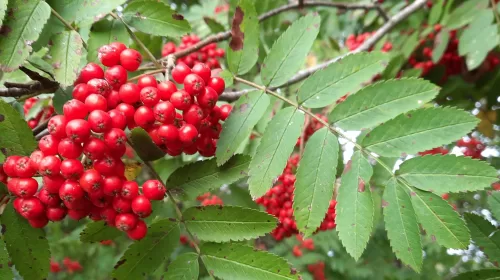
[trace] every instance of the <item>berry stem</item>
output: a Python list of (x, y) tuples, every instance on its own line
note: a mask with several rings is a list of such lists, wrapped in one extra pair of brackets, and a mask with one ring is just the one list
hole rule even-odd
[[(68, 22), (56, 11), (52, 8), (51, 9), (51, 13), (69, 29), (74, 31), (78, 33), (78, 31)], [(85, 41), (82, 40), (82, 44), (85, 49), (87, 49), (87, 45)]]

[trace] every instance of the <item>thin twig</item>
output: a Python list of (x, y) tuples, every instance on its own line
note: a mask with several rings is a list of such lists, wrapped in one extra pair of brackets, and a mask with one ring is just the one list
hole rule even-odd
[[(54, 16), (69, 29), (74, 31), (78, 33), (78, 31), (68, 22), (56, 11), (52, 8), (51, 7), (51, 11)], [(87, 44), (82, 39), (82, 44), (85, 49), (87, 49)]]
[(17, 100), (24, 100), (31, 96), (35, 96), (42, 93), (52, 93), (56, 91), (59, 87), (58, 83), (48, 79), (35, 72), (24, 67), (18, 68), (32, 79), (32, 81), (25, 84), (9, 82), (4, 82), (5, 88), (0, 89), (0, 96), (5, 97), (11, 97), (20, 98)]
[[(393, 28), (399, 23), (408, 17), (426, 4), (426, 0), (417, 0), (392, 17), (369, 38), (362, 43), (358, 48), (345, 54), (312, 67), (300, 71), (283, 85), (280, 87), (285, 87), (299, 82), (305, 79), (317, 71), (325, 68), (331, 64), (340, 60), (348, 55), (369, 50)], [(220, 96), (219, 100), (232, 101), (238, 99), (242, 95), (246, 94), (249, 90), (240, 90), (242, 91), (224, 93)], [(277, 88), (271, 87), (270, 90), (273, 90)]]
[(44, 136), (49, 135), (49, 131), (46, 129), (42, 131), (42, 132), (35, 136), (35, 138), (37, 141), (44, 137)]
[(35, 136), (40, 133), (44, 130), (47, 129), (48, 123), (50, 119), (50, 118), (41, 123), (39, 125), (32, 129), (33, 135)]

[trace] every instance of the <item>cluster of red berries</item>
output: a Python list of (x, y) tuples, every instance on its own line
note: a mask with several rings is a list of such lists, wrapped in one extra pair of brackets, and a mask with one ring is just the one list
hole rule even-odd
[[(223, 58), (225, 54), (225, 50), (221, 48), (217, 48), (217, 46), (214, 42), (205, 46), (198, 51), (192, 53), (186, 56), (177, 59), (177, 63), (184, 63), (190, 67), (192, 67), (200, 62), (205, 64), (211, 69), (220, 68), (220, 63), (217, 58)], [(169, 42), (164, 45), (162, 49), (162, 56), (165, 57), (176, 52), (187, 48), (199, 42), (200, 38), (195, 35), (187, 35), (182, 38), (182, 43), (177, 46), (173, 42)]]
[(314, 242), (312, 239), (303, 239), (301, 235), (297, 233), (296, 238), (300, 243), (298, 244), (300, 245), (295, 245), (292, 250), (292, 252), (296, 257), (300, 257), (303, 255), (303, 251), (301, 250), (305, 249), (311, 251), (315, 249)]
[[(304, 142), (308, 142), (307, 141), (314, 133), (316, 131), (322, 128), (323, 124), (318, 121), (317, 119), (313, 118), (309, 121), (306, 121), (306, 124), (303, 130), (303, 136)], [(323, 121), (328, 122), (328, 120), (326, 116), (320, 114), (316, 114), (316, 116), (320, 117)], [(300, 146), (302, 140), (302, 136), (300, 137), (299, 137), (296, 143), (296, 147)]]
[(204, 194), (199, 196), (196, 199), (201, 202), (199, 203), (203, 206), (214, 205), (223, 205), (223, 202), (221, 198), (216, 195), (211, 194), (211, 193), (208, 192)]
[[(278, 218), (280, 223), (278, 225), (271, 234), (275, 239), (279, 241), (285, 238), (299, 233), (296, 226), (293, 216), (293, 210), (292, 206), (293, 202), (293, 198), (294, 184), (296, 179), (295, 174), (299, 161), (299, 155), (296, 154), (291, 156), (288, 160), (285, 168), (283, 172), (279, 177), (275, 185), (263, 196), (256, 200), (257, 203), (263, 205), (266, 209), (267, 213), (271, 214)], [(336, 200), (331, 200), (329, 208), (323, 221), (319, 228), (319, 230), (323, 231), (332, 229), (336, 227), (335, 220), (336, 215), (335, 210)]]
[(58, 273), (64, 271), (62, 270), (66, 270), (69, 274), (73, 274), (74, 272), (78, 272), (83, 270), (83, 268), (79, 262), (75, 260), (71, 260), (69, 257), (65, 257), (62, 262), (64, 266), (64, 268), (57, 262), (53, 260), (51, 260), (50, 265), (50, 271), (53, 273)]
[[(41, 122), (45, 121), (53, 115), (54, 115), (54, 108), (50, 103), (50, 105), (42, 109), (35, 117), (28, 120), (27, 121), (29, 127), (33, 129), (34, 128)], [(36, 97), (32, 97), (28, 99), (24, 103), (23, 107), (24, 115), (27, 115), (28, 113), (37, 102), (42, 101), (38, 98)]]
[(325, 273), (325, 266), (324, 262), (320, 261), (319, 262), (315, 264), (311, 264), (307, 265), (307, 268), (309, 272), (313, 275), (313, 279), (316, 280), (326, 280)]
[(456, 146), (460, 148), (464, 156), (473, 157), (471, 158), (480, 159), (482, 158), (482, 152), (485, 150), (486, 146), (479, 139), (472, 137), (464, 139), (461, 139), (456, 142)]
[(421, 156), (430, 155), (434, 155), (438, 154), (445, 155), (449, 153), (449, 150), (443, 147), (437, 147), (435, 148), (421, 152), (420, 152), (417, 154)]
[[(366, 32), (358, 35), (350, 34), (347, 38), (345, 44), (347, 48), (351, 51), (355, 50), (356, 49), (361, 45), (370, 37), (374, 34), (370, 32)], [(387, 52), (393, 49), (392, 43), (388, 42), (385, 42), (381, 50), (383, 52)]]

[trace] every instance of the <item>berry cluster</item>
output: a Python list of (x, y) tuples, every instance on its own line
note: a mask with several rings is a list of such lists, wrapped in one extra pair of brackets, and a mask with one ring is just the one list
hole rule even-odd
[[(347, 38), (345, 44), (347, 48), (351, 51), (355, 50), (356, 49), (361, 45), (370, 37), (372, 36), (372, 32), (366, 32), (358, 35), (350, 34)], [(388, 42), (386, 42), (382, 47), (381, 51), (383, 52), (387, 52), (391, 50), (392, 50), (392, 43)], [(372, 50), (374, 49), (369, 49)]]
[[(306, 123), (304, 129), (302, 133), (304, 134), (303, 136), (304, 142), (308, 142), (307, 141), (314, 133), (316, 131), (322, 128), (324, 124), (320, 123), (317, 119), (312, 118), (310, 121), (306, 121)], [(315, 115), (319, 117), (326, 122), (328, 122), (328, 120), (326, 116), (319, 114)], [(299, 137), (296, 143), (296, 147), (299, 147), (301, 143), (303, 137)]]
[[(205, 64), (211, 69), (220, 68), (220, 64), (218, 58), (224, 57), (225, 53), (224, 49), (218, 48), (214, 42), (205, 46), (198, 51), (192, 53), (186, 56), (177, 59), (177, 63), (184, 63), (190, 67), (192, 67), (200, 62)], [(187, 35), (182, 38), (182, 43), (177, 47), (174, 42), (169, 42), (164, 45), (162, 49), (162, 56), (165, 57), (178, 51), (183, 50), (199, 42), (200, 38), (195, 35)]]
[(325, 269), (325, 265), (324, 262), (320, 261), (318, 263), (314, 264), (309, 264), (307, 267), (309, 272), (313, 275), (313, 279), (316, 280), (326, 280), (324, 269)]
[(221, 198), (216, 195), (212, 195), (212, 194), (208, 192), (204, 194), (197, 197), (196, 199), (199, 201), (202, 206), (215, 205), (223, 205), (223, 202)]
[(481, 159), (482, 157), (481, 153), (483, 152), (486, 147), (479, 139), (472, 137), (471, 138), (461, 139), (456, 142), (456, 146), (460, 148), (463, 153), (463, 155), (477, 159)]
[[(299, 234), (293, 216), (293, 209), (292, 207), (295, 178), (295, 174), (299, 161), (299, 155), (296, 154), (289, 158), (286, 166), (282, 174), (278, 178), (276, 183), (264, 196), (257, 199), (256, 203), (263, 205), (268, 213), (278, 217), (280, 223), (278, 225), (272, 232), (272, 236), (279, 241), (294, 234)], [(323, 231), (335, 228), (335, 209), (336, 201), (332, 199), (324, 220), (319, 228), (319, 230)]]
[(62, 262), (64, 266), (64, 268), (57, 262), (53, 260), (50, 261), (50, 271), (53, 273), (58, 273), (64, 270), (66, 270), (69, 274), (73, 274), (74, 272), (78, 272), (83, 270), (83, 268), (79, 262), (75, 260), (71, 260), (69, 257), (65, 257)]
[(305, 249), (311, 251), (315, 249), (314, 242), (312, 239), (303, 239), (301, 235), (297, 233), (296, 238), (300, 243), (299, 245), (295, 245), (292, 250), (292, 253), (297, 257), (301, 257), (303, 254), (302, 250)]
[[(54, 108), (51, 104), (41, 110), (35, 117), (28, 120), (27, 121), (29, 127), (31, 128), (35, 128), (40, 122), (44, 121), (54, 115)], [(23, 107), (24, 115), (27, 115), (35, 104), (40, 101), (42, 101), (38, 98), (36, 97), (32, 97), (28, 99), (24, 103)]]

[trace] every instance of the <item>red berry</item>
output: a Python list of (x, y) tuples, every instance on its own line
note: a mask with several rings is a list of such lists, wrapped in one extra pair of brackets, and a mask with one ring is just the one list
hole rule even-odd
[(169, 101), (172, 94), (177, 91), (177, 87), (176, 86), (173, 82), (169, 81), (166, 81), (159, 83), (157, 87), (159, 96), (160, 96), (161, 100), (165, 101)]
[(176, 45), (172, 42), (168, 42), (163, 46), (162, 51), (162, 57), (164, 57), (175, 52), (176, 50)]
[(137, 70), (142, 62), (142, 55), (137, 51), (133, 49), (126, 49), (121, 52), (120, 57), (120, 64), (127, 70), (132, 72)]
[(110, 177), (105, 177), (103, 181), (103, 188), (102, 188), (105, 195), (116, 197), (120, 194), (122, 186), (122, 180), (117, 176), (108, 176)]
[(91, 90), (89, 86), (85, 83), (81, 83), (83, 84), (77, 84), (74, 88), (72, 92), (72, 94), (73, 98), (78, 100), (82, 102), (84, 102), (88, 95), (91, 94)]
[(160, 97), (155, 87), (146, 87), (141, 89), (140, 94), (140, 99), (142, 103), (146, 106), (151, 107), (155, 106), (159, 101)]
[(90, 126), (91, 130), (97, 133), (101, 133), (109, 131), (112, 127), (112, 120), (108, 113), (104, 111), (100, 110), (93, 110), (89, 115), (88, 119), (88, 123)]
[(176, 83), (177, 82), (179, 84), (183, 83), (186, 76), (191, 73), (191, 69), (185, 64), (183, 63), (179, 63), (173, 68), (172, 73), (172, 77)]
[(44, 155), (55, 155), (58, 153), (58, 149), (59, 141), (57, 138), (52, 135), (47, 135), (43, 137), (42, 137), (39, 142), (38, 144), (38, 148), (42, 151)]
[(106, 97), (111, 93), (112, 89), (112, 87), (106, 80), (102, 79), (93, 79), (87, 82), (88, 86), (89, 85), (91, 93), (103, 95), (105, 97)]
[(101, 175), (97, 170), (93, 169), (90, 169), (85, 171), (82, 175), (79, 180), (80, 185), (83, 189), (85, 191), (88, 193), (96, 192), (101, 189), (101, 187), (103, 184), (103, 180)]
[(122, 101), (128, 104), (133, 104), (137, 103), (140, 99), (140, 88), (135, 84), (131, 83), (127, 83), (123, 85), (122, 85), (119, 90), (119, 95)]
[(179, 138), (179, 132), (177, 127), (171, 124), (167, 124), (169, 125), (161, 125), (157, 130), (157, 134), (160, 139), (163, 143), (173, 142), (178, 140)]
[(161, 200), (163, 199), (166, 192), (166, 188), (165, 187), (162, 183), (157, 180), (148, 180), (143, 184), (142, 189), (143, 195), (147, 198), (151, 200)]
[(120, 52), (118, 52), (118, 50), (113, 47), (108, 45), (104, 45), (99, 48), (98, 53), (98, 57), (101, 63), (105, 66), (110, 67), (119, 64), (120, 60)]
[(94, 161), (94, 167), (100, 174), (105, 176), (109, 176), (117, 174), (116, 170), (115, 170), (117, 166), (117, 159), (113, 158), (112, 156), (108, 155), (105, 154), (104, 157), (98, 160)]
[(121, 129), (125, 129), (127, 122), (125, 115), (121, 112), (115, 109), (108, 111), (108, 113), (111, 119), (111, 127)]
[(120, 230), (126, 232), (135, 228), (139, 219), (133, 214), (128, 213), (124, 213), (122, 214), (118, 214), (115, 219), (115, 226)]
[(121, 197), (126, 198), (124, 199), (132, 200), (136, 198), (139, 194), (139, 188), (138, 184), (134, 181), (125, 181), (122, 186), (121, 193)]
[(78, 183), (74, 181), (68, 180), (66, 180), (61, 186), (59, 190), (59, 196), (63, 202), (67, 202), (70, 203), (77, 201), (78, 201), (84, 197), (84, 191)]
[(191, 73), (186, 76), (183, 82), (184, 86), (184, 90), (191, 95), (197, 95), (205, 91), (205, 82), (201, 77), (196, 74)]
[(220, 119), (223, 121), (225, 121), (231, 112), (232, 108), (233, 107), (229, 104), (225, 104), (220, 107)]
[(76, 221), (80, 220), (87, 216), (89, 212), (87, 209), (69, 209), (67, 213), (68, 216), (72, 219)]
[(47, 218), (51, 221), (59, 221), (63, 220), (67, 213), (67, 212), (66, 208), (60, 207), (50, 207), (46, 209), (46, 214)]
[(64, 178), (69, 179), (78, 180), (84, 171), (84, 169), (83, 165), (79, 160), (73, 159), (66, 159), (61, 162), (60, 169), (61, 174)]
[(64, 116), (66, 119), (66, 121), (68, 121), (76, 119), (83, 119), (87, 116), (88, 112), (88, 109), (86, 105), (82, 102), (78, 100), (74, 99), (67, 101), (63, 106), (63, 112)]
[(34, 197), (29, 197), (31, 198), (24, 198), (20, 200), (18, 205), (16, 208), (18, 211), (24, 218), (29, 219), (35, 219), (40, 217), (43, 216), (44, 212), (44, 207), (40, 200), (38, 198)]
[(82, 143), (86, 141), (90, 136), (90, 126), (87, 121), (86, 121), (82, 119), (75, 119), (70, 121), (69, 121), (66, 127), (66, 133), (68, 137), (77, 143)]
[(31, 165), (30, 160), (30, 158), (26, 156), (17, 159), (15, 163), (16, 173), (17, 176), (23, 178), (29, 178), (35, 175), (36, 171)]
[(222, 78), (218, 77), (213, 77), (208, 81), (207, 85), (213, 89), (220, 95), (224, 92), (225, 86), (225, 82)]
[(3, 165), (3, 169), (6, 175), (10, 177), (17, 177), (17, 171), (16, 164), (17, 160), (21, 158), (20, 156), (8, 156), (6, 160)]
[(111, 42), (113, 43), (108, 44), (112, 47), (116, 49), (118, 53), (120, 53), (127, 48), (126, 45), (120, 42)]
[(138, 220), (135, 228), (131, 229), (127, 232), (128, 237), (133, 240), (138, 240), (142, 239), (146, 236), (147, 232), (147, 226), (145, 222), (141, 220)]
[(29, 224), (34, 228), (42, 228), (44, 227), (48, 224), (48, 220), (46, 216), (40, 216), (39, 218), (33, 219), (28, 219)]
[(94, 63), (88, 63), (81, 71), (77, 80), (80, 83), (86, 83), (92, 79), (100, 79), (104, 78), (104, 72), (103, 70), (98, 64)]
[(111, 207), (106, 207), (101, 210), (101, 217), (107, 224), (111, 226), (115, 226), (115, 219), (117, 215), (116, 211)]
[(156, 88), (158, 85), (157, 81), (155, 77), (151, 75), (146, 75), (142, 76), (138, 79), (137, 84), (141, 89), (147, 87), (152, 87)]
[(116, 108), (116, 106), (122, 102), (120, 96), (119, 97), (119, 92), (116, 90), (112, 90), (110, 94), (107, 98), (107, 108), (110, 109)]
[(44, 188), (49, 192), (53, 194), (58, 194), (60, 186), (64, 183), (65, 180), (60, 174), (53, 176), (46, 176), (42, 177), (42, 180)]
[[(36, 171), (40, 170), (39, 169), (39, 164), (42, 159), (43, 159), (44, 155), (42, 151), (36, 150), (30, 156), (30, 164), (32, 168)], [(0, 164), (0, 175), (2, 172), (2, 168)], [(2, 181), (1, 179), (0, 181)]]
[(192, 69), (192, 73), (196, 74), (204, 80), (205, 84), (208, 84), (210, 80), (211, 74), (211, 70), (206, 64), (202, 63), (198, 63), (194, 65)]
[(183, 112), (183, 119), (189, 124), (193, 124), (191, 125), (197, 126), (199, 125), (204, 117), (203, 111), (198, 105), (194, 104), (188, 109)]
[(132, 211), (137, 215), (142, 218), (146, 218), (147, 217), (151, 214), (152, 210), (152, 206), (150, 200), (143, 195), (139, 196), (137, 196), (133, 201), (132, 199), (131, 207)]
[(59, 155), (65, 158), (71, 159), (75, 159), (79, 157), (82, 153), (83, 149), (81, 145), (68, 138), (64, 138), (59, 142), (58, 147), (58, 151)]
[(45, 188), (42, 188), (39, 193), (38, 196), (41, 202), (47, 206), (51, 207), (55, 207), (60, 205), (61, 201), (58, 195), (59, 194), (51, 193)]
[(91, 111), (98, 110), (107, 111), (107, 99), (102, 95), (93, 93), (88, 96), (85, 100), (85, 104), (90, 113)]
[(67, 121), (66, 117), (62, 115), (56, 115), (49, 120), (47, 128), (50, 134), (59, 139), (66, 137), (65, 126), (66, 128)]
[(117, 196), (118, 197), (114, 197), (112, 204), (113, 208), (115, 209), (117, 213), (130, 213), (132, 210), (131, 205), (131, 201), (121, 197)]
[(186, 124), (179, 128), (179, 140), (184, 143), (189, 144), (190, 144), (195, 141), (198, 135), (198, 131), (195, 126), (194, 126), (190, 124)]
[(167, 124), (173, 123), (173, 122), (175, 118), (175, 109), (173, 105), (168, 101), (162, 101), (164, 102), (160, 102), (154, 106), (153, 110), (154, 114), (156, 120), (162, 123)]
[(105, 75), (104, 75), (107, 82), (111, 85), (113, 89), (117, 90), (118, 89), (124, 84), (127, 82), (128, 74), (127, 70), (122, 66), (120, 65), (116, 65), (112, 67), (111, 67), (106, 70)]
[(155, 121), (155, 117), (154, 113), (152, 109), (146, 106), (140, 106), (136, 111), (134, 115), (134, 120), (137, 125), (147, 129), (148, 128), (153, 125)]
[(216, 104), (218, 99), (218, 95), (216, 91), (209, 87), (206, 87), (203, 93), (200, 94), (197, 98), (198, 104), (203, 108), (213, 108)]
[(127, 141), (127, 138), (125, 133), (122, 129), (113, 128), (104, 134), (104, 140), (107, 146), (111, 149), (117, 149), (124, 148)]
[(112, 197), (106, 196), (103, 191), (102, 189), (98, 189), (98, 190), (88, 193), (88, 196), (91, 203), (95, 206), (99, 208), (102, 208), (110, 206), (112, 201)]
[(115, 108), (119, 111), (126, 117), (127, 121), (127, 122), (132, 121), (133, 121), (134, 117), (135, 110), (133, 106), (129, 104), (123, 103), (121, 103)]
[(38, 189), (38, 184), (36, 180), (32, 178), (21, 178), (16, 180), (17, 182), (14, 187), (13, 192), (16, 196), (24, 198), (33, 197), (37, 191)]
[(40, 161), (39, 166), (39, 173), (43, 176), (50, 176), (50, 177), (59, 175), (60, 169), (61, 161), (57, 156), (49, 155), (50, 156), (46, 156)]
[(175, 108), (179, 110), (185, 110), (189, 108), (193, 102), (192, 98), (190, 94), (183, 90), (181, 90), (176, 92), (171, 95), (170, 101)]
[(106, 145), (105, 145), (104, 141), (94, 137), (92, 137), (88, 140), (87, 140), (83, 146), (83, 152), (87, 158), (88, 158), (92, 160), (98, 160), (103, 158), (107, 149)]

